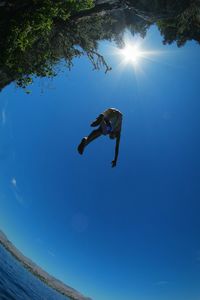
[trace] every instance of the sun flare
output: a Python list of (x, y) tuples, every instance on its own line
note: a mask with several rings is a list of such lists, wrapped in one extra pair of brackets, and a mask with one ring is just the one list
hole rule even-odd
[(127, 45), (122, 49), (120, 51), (122, 56), (127, 63), (130, 62), (134, 64), (140, 63), (139, 62), (139, 61), (142, 56), (142, 52), (138, 45), (125, 44)]
[(150, 62), (156, 62), (158, 57), (162, 53), (159, 51), (151, 50), (146, 48), (147, 44), (144, 40), (144, 39), (137, 37), (133, 38), (129, 36), (124, 38), (124, 47), (120, 49), (115, 48), (114, 53), (115, 54), (119, 57), (120, 62), (120, 66), (122, 69), (128, 66), (131, 66), (135, 71), (139, 72), (143, 72), (144, 64), (146, 64)]

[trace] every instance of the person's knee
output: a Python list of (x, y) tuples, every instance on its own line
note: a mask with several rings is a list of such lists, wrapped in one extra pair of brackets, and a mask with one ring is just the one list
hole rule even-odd
[(98, 118), (98, 119), (100, 122), (104, 119), (104, 115), (102, 114), (100, 114)]

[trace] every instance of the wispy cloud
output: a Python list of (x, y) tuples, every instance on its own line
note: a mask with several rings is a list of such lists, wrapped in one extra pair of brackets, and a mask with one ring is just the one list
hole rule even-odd
[(51, 251), (49, 250), (47, 251), (50, 256), (55, 257), (55, 254)]
[[(44, 240), (42, 238), (38, 237), (34, 239), (36, 243), (37, 243), (40, 248), (40, 249), (44, 249)], [(48, 255), (52, 257), (55, 257), (56, 256), (54, 252), (52, 250), (48, 249), (45, 250)]]
[(11, 180), (11, 183), (14, 188), (17, 188), (17, 182), (15, 177), (14, 176)]
[(14, 194), (15, 192), (15, 197), (18, 203), (20, 204), (24, 204), (23, 198), (22, 197), (19, 193), (15, 191)]
[(6, 121), (6, 112), (4, 108), (1, 113), (1, 119), (2, 125), (5, 125)]
[(23, 203), (24, 205), (24, 201), (23, 198), (20, 194), (19, 187), (18, 189), (17, 181), (15, 177), (14, 176), (11, 180), (11, 186), (12, 186), (15, 197), (18, 203), (22, 205)]

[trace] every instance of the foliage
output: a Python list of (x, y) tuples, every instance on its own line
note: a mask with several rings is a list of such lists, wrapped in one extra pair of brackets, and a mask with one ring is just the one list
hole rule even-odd
[[(56, 74), (52, 67), (59, 59), (52, 54), (50, 43), (55, 21), (61, 20), (63, 21), (67, 21), (71, 15), (81, 10), (90, 8), (93, 4), (93, 0), (83, 0), (79, 1), (75, 0), (68, 0), (64, 1), (60, 0), (45, 0), (41, 1), (37, 0), (33, 0), (28, 2), (26, 1), (16, 1), (15, 5), (10, 4), (10, 7), (0, 11), (0, 32), (1, 36), (0, 45), (0, 65), (12, 72), (18, 79), (18, 85), (24, 87), (32, 81), (31, 77), (33, 74), (39, 76), (52, 76)], [(33, 62), (32, 56), (36, 56)]]
[[(53, 6), (50, 0), (46, 0), (42, 2), (35, 1), (23, 6), (20, 1), (18, 9), (14, 8), (15, 14), (10, 19), (7, 29), (5, 31), (5, 25), (0, 27), (3, 37), (0, 42), (0, 68), (11, 74), (17, 82), (17, 85), (24, 88), (32, 83), (34, 76), (43, 77), (51, 77), (56, 75), (58, 71), (58, 63), (63, 59), (69, 69), (72, 67), (74, 58), (82, 55), (86, 55), (93, 65), (94, 69), (99, 69), (104, 66), (106, 72), (110, 69), (103, 56), (98, 53), (98, 41), (103, 40), (114, 40), (119, 46), (123, 46), (123, 33), (128, 26), (132, 31), (136, 32), (141, 31), (144, 36), (144, 25), (131, 25), (130, 16), (129, 11), (129, 19), (126, 14), (122, 23), (121, 20), (121, 15), (113, 17), (110, 13), (103, 16), (96, 15), (82, 18), (74, 21), (70, 18), (82, 9), (87, 9), (92, 6), (92, 0), (82, 1), (73, 0), (69, 1), (55, 1)], [(9, 9), (10, 16), (12, 14)]]
[(189, 40), (195, 39), (199, 44), (200, 42), (200, 6), (195, 3), (193, 3), (188, 7), (176, 17), (167, 19), (168, 20), (161, 20), (157, 22), (158, 27), (161, 33), (164, 37), (164, 44), (170, 44), (175, 41), (176, 41), (178, 46), (182, 46)]
[[(103, 66), (106, 72), (110, 69), (105, 60), (98, 52), (98, 41), (103, 40), (114, 41), (119, 47), (123, 47), (123, 36), (127, 27), (133, 35), (137, 33), (144, 37), (151, 24), (156, 23), (160, 31), (164, 38), (164, 43), (168, 43), (177, 42), (178, 46), (182, 45), (188, 40), (194, 39), (200, 43), (200, 15), (199, 0), (128, 0), (118, 1), (118, 3), (126, 3), (128, 8), (116, 10), (115, 6), (102, 4), (97, 7), (93, 8), (94, 4), (93, 0), (45, 0), (41, 1), (37, 0), (7, 0), (5, 7), (0, 7), (0, 88), (12, 81), (15, 80), (19, 86), (24, 88), (31, 83), (36, 76), (41, 77), (52, 77), (57, 74), (60, 61), (65, 61), (66, 66), (70, 69), (73, 64), (73, 59), (82, 55), (86, 55), (89, 59), (94, 67), (94, 69), (98, 69)], [(1, 83), (1, 78), (3, 78), (3, 83)]]

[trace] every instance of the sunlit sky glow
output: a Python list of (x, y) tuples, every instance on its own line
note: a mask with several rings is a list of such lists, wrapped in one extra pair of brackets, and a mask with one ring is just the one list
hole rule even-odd
[(120, 49), (118, 48), (114, 48), (113, 52), (115, 53), (114, 54), (119, 56), (119, 59), (121, 67), (124, 68), (130, 65), (136, 70), (141, 71), (145, 66), (145, 62), (146, 62), (153, 59), (155, 60), (161, 55), (165, 53), (163, 52), (150, 49), (146, 49), (146, 47), (144, 44), (144, 39), (143, 39), (138, 36), (134, 37), (127, 33), (125, 36), (124, 41), (124, 45), (125, 46)]

